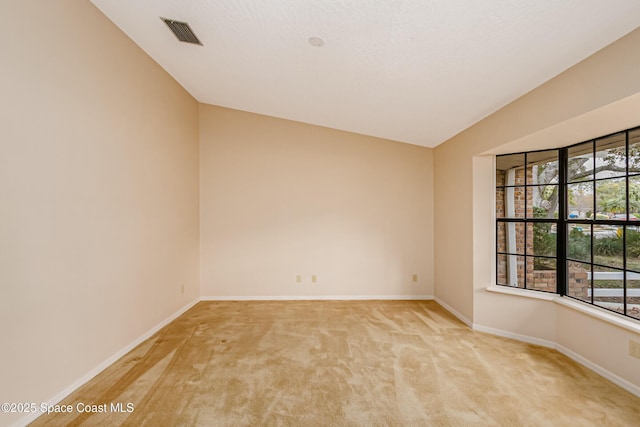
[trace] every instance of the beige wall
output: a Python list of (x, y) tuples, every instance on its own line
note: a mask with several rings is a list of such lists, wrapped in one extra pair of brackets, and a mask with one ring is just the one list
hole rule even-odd
[[(204, 297), (354, 296), (433, 295), (432, 153), (431, 149), (213, 106), (200, 105), (201, 232), (201, 292)], [(318, 284), (311, 284), (311, 274), (318, 275)], [(303, 283), (295, 283), (296, 275), (302, 275)], [(412, 283), (412, 274), (418, 274), (418, 283)]]
[[(1, 38), (0, 107), (0, 318), (2, 329), (0, 360), (0, 402), (41, 402), (51, 398), (198, 296), (198, 105), (189, 95), (87, 0), (0, 2), (0, 16), (4, 16), (5, 36)], [(16, 419), (0, 414), (0, 426)]]
[(558, 305), (557, 316), (557, 342), (574, 353), (586, 358), (593, 363), (610, 371), (637, 387), (640, 387), (640, 360), (628, 355), (628, 343), (630, 339), (640, 341), (640, 335), (632, 332), (627, 329), (613, 326), (578, 311)]
[[(628, 334), (617, 334), (618, 328), (600, 320), (592, 319), (599, 326), (592, 328), (578, 316), (567, 314), (568, 308), (552, 302), (486, 292), (486, 288), (492, 281), (495, 226), (493, 208), (494, 192), (492, 159), (482, 154), (511, 152), (562, 146), (640, 124), (640, 58), (637, 54), (640, 44), (640, 29), (628, 35), (436, 148), (434, 153), (435, 173), (435, 295), (477, 325), (555, 342), (639, 386), (640, 362), (628, 356)], [(613, 356), (609, 359), (598, 356), (604, 340)], [(590, 336), (590, 340), (581, 341), (579, 345), (567, 338), (573, 335)], [(466, 242), (470, 249), (461, 251), (451, 241)], [(623, 358), (627, 363), (618, 363)]]

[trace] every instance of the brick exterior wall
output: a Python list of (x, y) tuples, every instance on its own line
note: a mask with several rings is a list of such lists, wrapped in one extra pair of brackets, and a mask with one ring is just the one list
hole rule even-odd
[(568, 285), (567, 294), (570, 296), (587, 301), (591, 301), (588, 292), (590, 285), (588, 277), (588, 271), (583, 268), (583, 264), (572, 262), (568, 262)]
[[(505, 193), (504, 189), (498, 187), (505, 185), (506, 175), (504, 171), (498, 170), (496, 172), (496, 218), (503, 218), (505, 214)], [(507, 284), (506, 257), (502, 255), (498, 255), (497, 262), (497, 283)], [(505, 251), (506, 249), (504, 244), (505, 240), (505, 231), (502, 225), (497, 228), (497, 235), (498, 251)]]
[(556, 270), (532, 270), (527, 276), (528, 288), (533, 289), (550, 292), (556, 292)]

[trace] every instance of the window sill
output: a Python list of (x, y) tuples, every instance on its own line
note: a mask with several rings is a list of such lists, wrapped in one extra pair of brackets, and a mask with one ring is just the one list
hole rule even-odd
[(550, 301), (554, 301), (559, 297), (555, 294), (537, 291), (533, 291), (519, 288), (503, 286), (494, 285), (490, 285), (486, 289), (490, 292), (500, 293), (505, 294), (536, 299), (546, 300)]
[(489, 292), (499, 293), (521, 297), (528, 298), (551, 301), (566, 307), (630, 331), (640, 335), (640, 321), (631, 320), (615, 313), (576, 301), (568, 297), (564, 297), (554, 294), (515, 288), (504, 287), (495, 285), (490, 285), (485, 289)]

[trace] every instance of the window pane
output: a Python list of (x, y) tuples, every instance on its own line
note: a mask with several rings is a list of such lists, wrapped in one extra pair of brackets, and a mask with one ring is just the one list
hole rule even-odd
[[(634, 221), (639, 220), (640, 222), (640, 176), (630, 176), (629, 181), (629, 219)], [(640, 149), (640, 147), (637, 148)]]
[(596, 218), (598, 220), (606, 219), (621, 220), (626, 220), (626, 182), (625, 178), (616, 178), (612, 179), (608, 179), (596, 182), (596, 209), (597, 213)]
[(516, 255), (498, 255), (497, 264), (497, 283), (501, 285), (524, 288), (524, 269), (525, 257)]
[(507, 187), (503, 189), (499, 188), (496, 189), (496, 213), (497, 217), (512, 218), (524, 218), (525, 212), (525, 187)]
[(627, 297), (626, 301), (627, 305), (627, 315), (635, 318), (640, 320), (640, 274), (631, 272), (627, 272)]
[(586, 183), (573, 184), (567, 185), (568, 211), (569, 218), (573, 218), (588, 219), (592, 217), (593, 211), (593, 183), (590, 182)]
[(496, 278), (497, 284), (502, 285), (508, 285), (507, 272), (507, 267), (508, 255), (498, 254), (497, 257), (497, 265)]
[(593, 171), (594, 167), (593, 156), (593, 145), (591, 141), (587, 143), (581, 144), (568, 149), (568, 162), (567, 169), (568, 182), (575, 182), (589, 180), (593, 179)]
[(624, 314), (624, 274), (623, 270), (594, 266), (593, 280), (594, 294), (594, 304)]
[(557, 184), (559, 181), (558, 158), (558, 150), (550, 150), (548, 151), (536, 152), (527, 154), (527, 168), (530, 172), (528, 178), (527, 183), (532, 185), (545, 184)]
[(629, 270), (633, 270), (640, 273), (640, 228), (636, 226), (630, 226), (626, 228), (626, 268)]
[(530, 289), (555, 293), (557, 288), (556, 283), (557, 272), (556, 271), (556, 260), (547, 258), (535, 257), (527, 257), (527, 288)]
[(498, 222), (497, 239), (497, 251), (524, 255), (525, 245), (525, 223)]
[(511, 154), (513, 155), (496, 156), (496, 185), (512, 186), (515, 185), (524, 185), (524, 171), (525, 161), (524, 154)]
[(558, 185), (538, 185), (538, 186), (527, 187), (527, 199), (528, 203), (527, 208), (527, 218), (546, 218), (553, 219), (558, 218), (558, 210), (559, 202)]
[(497, 227), (496, 234), (496, 251), (499, 253), (503, 253), (507, 252), (507, 223), (503, 222), (498, 222), (496, 226)]
[(495, 201), (496, 205), (496, 218), (503, 218), (506, 216), (505, 209), (505, 189), (501, 187), (497, 187), (496, 190), (496, 197)]
[(626, 136), (624, 132), (596, 140), (596, 144), (595, 167), (597, 171), (596, 178), (607, 178), (619, 176), (624, 176), (626, 173)]
[(630, 174), (636, 173), (640, 173), (640, 128), (629, 132), (629, 170)]
[(580, 299), (587, 302), (591, 302), (590, 295), (590, 289), (591, 285), (590, 280), (590, 265), (571, 261), (567, 262), (568, 271), (567, 280), (568, 284), (567, 289), (567, 295)]
[(543, 256), (556, 256), (556, 247), (557, 243), (556, 236), (556, 232), (557, 228), (555, 223), (527, 223), (527, 254)]
[(525, 256), (510, 256), (508, 260), (508, 266), (510, 266), (515, 260), (516, 264), (516, 269), (518, 275), (514, 276), (513, 268), (511, 265), (511, 272), (508, 272), (509, 282), (510, 286), (516, 286), (520, 288), (524, 288), (525, 286), (524, 280), (525, 272)]
[(586, 224), (568, 224), (567, 258), (580, 261), (591, 262), (591, 226)]
[(593, 227), (594, 240), (593, 241), (593, 249), (594, 263), (607, 266), (623, 268), (623, 240), (624, 226), (615, 226), (596, 224)]
[(503, 200), (504, 210), (504, 218), (524, 218), (525, 208), (525, 199), (526, 199), (524, 187), (506, 187), (504, 190), (504, 196)]

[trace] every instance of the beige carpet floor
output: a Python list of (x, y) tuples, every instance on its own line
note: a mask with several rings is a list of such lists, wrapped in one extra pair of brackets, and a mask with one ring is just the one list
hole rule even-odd
[(274, 302), (201, 302), (65, 399), (64, 404), (90, 404), (133, 403), (133, 413), (115, 413), (43, 415), (31, 425), (234, 426), (640, 426), (640, 399), (574, 362), (556, 351), (476, 332), (469, 329), (433, 301), (282, 301)]

